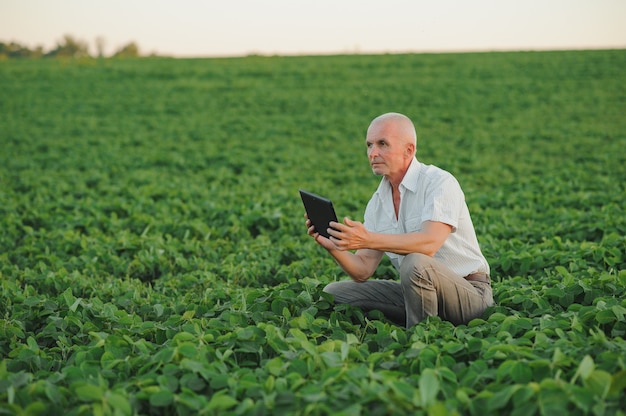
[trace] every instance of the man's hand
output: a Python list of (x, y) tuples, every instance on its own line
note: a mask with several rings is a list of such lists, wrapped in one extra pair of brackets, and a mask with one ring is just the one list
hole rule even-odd
[[(308, 230), (308, 234), (313, 237), (318, 244), (328, 250), (345, 272), (354, 280), (358, 282), (366, 281), (375, 271), (384, 253), (381, 251), (372, 250), (365, 248), (358, 251), (357, 247), (365, 243), (366, 238), (369, 234), (362, 223), (354, 221), (344, 217), (344, 224), (333, 222), (330, 224), (333, 229), (329, 231), (331, 238), (327, 238), (321, 235), (317, 232), (305, 213), (306, 223)], [(357, 249), (355, 253), (350, 252), (353, 249)]]
[(331, 235), (330, 241), (340, 250), (344, 251), (368, 248), (368, 243), (370, 240), (370, 234), (361, 222), (353, 221), (346, 217), (344, 219), (344, 223), (333, 222), (329, 223), (330, 227), (327, 232)]
[(329, 251), (335, 250), (339, 249), (331, 240), (323, 236), (316, 231), (314, 226), (312, 225), (311, 221), (306, 213), (303, 215), (306, 219), (306, 225), (308, 229), (308, 234), (314, 238), (317, 243)]

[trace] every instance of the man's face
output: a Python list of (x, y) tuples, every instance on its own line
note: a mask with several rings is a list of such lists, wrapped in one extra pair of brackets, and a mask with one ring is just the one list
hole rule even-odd
[(390, 177), (399, 174), (403, 175), (406, 168), (406, 163), (409, 153), (406, 142), (400, 139), (392, 125), (388, 124), (374, 125), (368, 130), (366, 139), (367, 153), (371, 168), (374, 174)]

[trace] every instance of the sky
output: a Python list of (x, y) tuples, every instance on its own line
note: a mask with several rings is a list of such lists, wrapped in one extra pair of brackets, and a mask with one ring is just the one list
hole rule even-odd
[(107, 56), (131, 42), (138, 44), (141, 54), (156, 54), (177, 57), (202, 57), (259, 55), (304, 55), (362, 53), (386, 53), (582, 49), (626, 49), (626, 0), (306, 0), (5, 0), (0, 0), (0, 42), (16, 42), (30, 48), (41, 46), (47, 51), (53, 49), (67, 35), (88, 43), (91, 54), (96, 54), (96, 38), (103, 38)]

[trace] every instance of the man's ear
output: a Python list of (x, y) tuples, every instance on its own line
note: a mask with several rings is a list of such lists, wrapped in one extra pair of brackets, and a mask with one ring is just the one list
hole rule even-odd
[(408, 143), (406, 147), (406, 153), (408, 157), (413, 157), (413, 156), (415, 153), (415, 145), (412, 143)]

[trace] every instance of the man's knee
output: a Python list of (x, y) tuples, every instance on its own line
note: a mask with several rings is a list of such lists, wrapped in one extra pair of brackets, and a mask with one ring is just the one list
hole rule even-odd
[(323, 288), (323, 292), (327, 293), (333, 296), (334, 301), (337, 303), (344, 303), (348, 302), (349, 294), (353, 292), (350, 288), (352, 282), (348, 281), (340, 281), (336, 282), (332, 282), (328, 284)]
[(335, 294), (337, 290), (337, 286), (339, 282), (332, 282), (328, 284), (323, 288), (323, 292), (331, 294)]
[(411, 281), (415, 278), (419, 278), (423, 277), (423, 271), (426, 266), (432, 261), (432, 257), (419, 253), (412, 253), (405, 256), (401, 264), (399, 273), (401, 282)]

